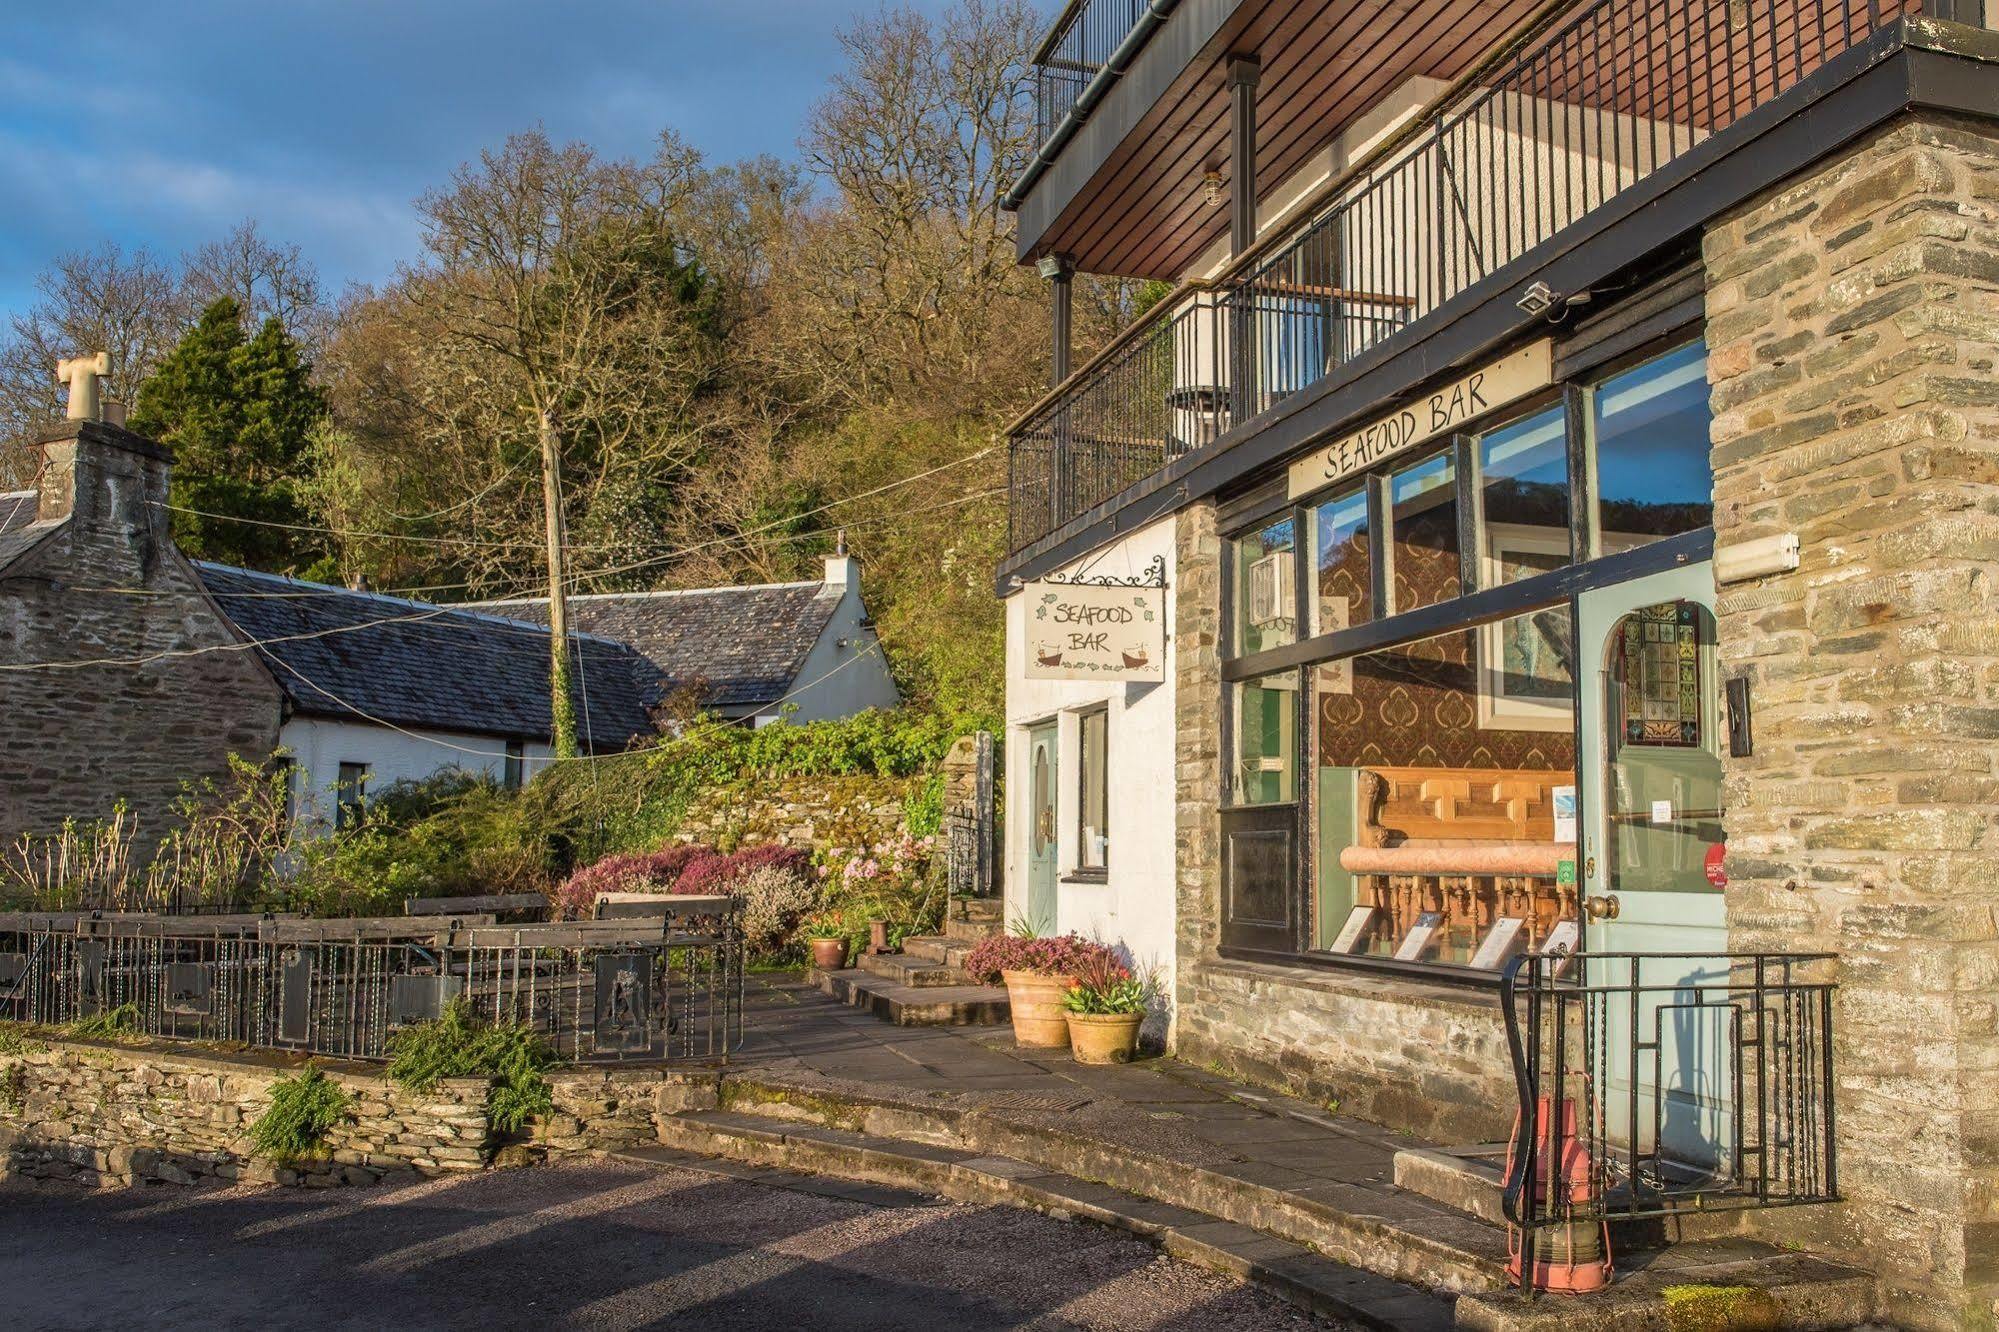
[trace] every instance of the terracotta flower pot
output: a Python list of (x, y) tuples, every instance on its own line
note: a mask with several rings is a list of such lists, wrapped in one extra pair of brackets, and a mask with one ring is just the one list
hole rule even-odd
[(810, 941), (811, 952), (814, 966), (822, 971), (836, 971), (846, 969), (849, 943), (845, 937), (834, 938), (815, 938)]
[(1145, 1016), (1143, 1012), (1123, 1014), (1082, 1014), (1070, 1012), (1066, 1015), (1075, 1061), (1088, 1064), (1119, 1064), (1129, 1062), (1135, 1054), (1139, 1031)]
[(1076, 983), (1074, 977), (1008, 970), (1001, 973), (1009, 994), (1011, 1016), (1017, 1043), (1025, 1047), (1063, 1047), (1069, 1043), (1069, 1031), (1064, 1001), (1067, 991)]

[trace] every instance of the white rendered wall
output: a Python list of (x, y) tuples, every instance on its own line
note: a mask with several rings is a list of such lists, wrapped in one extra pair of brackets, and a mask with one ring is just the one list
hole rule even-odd
[[(1030, 816), (1025, 758), (1028, 727), (1053, 719), (1058, 727), (1058, 869), (1056, 930), (1089, 936), (1125, 950), (1139, 969), (1157, 972), (1161, 994), (1144, 1032), (1153, 1040), (1170, 1040), (1175, 944), (1175, 746), (1173, 589), (1175, 577), (1175, 520), (1169, 517), (1132, 533), (1060, 572), (1065, 577), (1086, 564), (1090, 575), (1134, 576), (1143, 573), (1156, 555), (1164, 558), (1167, 578), (1165, 682), (1154, 684), (1030, 680), (1025, 677), (1025, 619), (1028, 599), (1016, 591), (1006, 602), (1007, 696), (1005, 750), (1005, 902), (1008, 921), (1026, 910)], [(1078, 713), (1108, 703), (1107, 779), (1108, 873), (1103, 882), (1076, 881), (1070, 876), (1079, 861)]]
[[(334, 803), (332, 793), (343, 761), (369, 765), (368, 791), (377, 792), (402, 779), (420, 780), (450, 768), (489, 775), (496, 781), (503, 780), (506, 742), (497, 737), (437, 731), (414, 731), (410, 734), (372, 724), (297, 715), (282, 725), (278, 741), (295, 763), (294, 792), (299, 818), (331, 824)], [(525, 744), (524, 782), (547, 764), (553, 752), (548, 744), (531, 742)]]

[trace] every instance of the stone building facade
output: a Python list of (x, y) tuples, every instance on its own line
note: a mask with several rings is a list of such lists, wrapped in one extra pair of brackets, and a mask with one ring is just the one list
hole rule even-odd
[[(268, 668), (252, 653), (236, 650), (238, 639), (169, 534), (167, 453), (159, 445), (116, 425), (73, 421), (45, 445), (35, 522), (0, 536), (0, 706), (0, 840), (59, 828), (65, 819), (108, 815), (106, 795), (125, 801), (141, 832), (157, 836), (167, 826), (185, 781), (224, 774), (231, 754), (262, 762), (277, 745), (282, 693)], [(51, 669), (46, 663), (83, 663)]]
[(1991, 125), (1926, 116), (1908, 118), (1809, 176), (1769, 192), (1714, 226), (1705, 237), (1718, 545), (1795, 530), (1803, 552), (1799, 569), (1723, 592), (1717, 605), (1726, 669), (1754, 682), (1754, 753), (1728, 759), (1729, 925), (1735, 947), (1839, 954), (1837, 1090), (1844, 1204), (1764, 1219), (1767, 1230), (1873, 1261), (1940, 1325), (1989, 1319), (1999, 1284), (1999, 840), (1999, 488), (1999, 137)]

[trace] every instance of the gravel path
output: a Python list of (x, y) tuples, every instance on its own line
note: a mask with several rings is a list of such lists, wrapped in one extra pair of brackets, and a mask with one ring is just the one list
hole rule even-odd
[(0, 1288), (9, 1328), (490, 1328), (515, 1327), (764, 1329), (789, 1328), (937, 1331), (960, 1328), (1241, 1330), (1330, 1328), (1266, 1294), (1161, 1256), (1148, 1245), (1103, 1229), (1013, 1209), (921, 1202), (879, 1206), (681, 1170), (569, 1164), (372, 1189), (307, 1193), (277, 1189), (82, 1191), (15, 1184), (0, 1188)]

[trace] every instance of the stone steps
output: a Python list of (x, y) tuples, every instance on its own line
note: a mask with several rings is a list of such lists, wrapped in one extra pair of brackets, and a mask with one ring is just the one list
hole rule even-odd
[(1010, 1005), (1004, 988), (965, 984), (911, 985), (858, 968), (830, 972), (810, 967), (807, 979), (828, 995), (894, 1025), (996, 1025), (1010, 1022)]
[(940, 987), (966, 983), (964, 978), (943, 962), (906, 953), (871, 954), (864, 953), (856, 959), (856, 968), (905, 987)]
[(948, 913), (950, 919), (984, 923), (990, 926), (988, 933), (999, 932), (1004, 920), (1002, 899), (996, 898), (961, 897), (952, 897)]
[[(1348, 1266), (1251, 1228), (1013, 1158), (832, 1127), (719, 1110), (661, 1116), (660, 1137), (666, 1147), (758, 1164), (814, 1171), (901, 1189), (920, 1189), (960, 1201), (1021, 1206), (1059, 1217), (1087, 1219), (1147, 1239), (1174, 1257), (1238, 1277), (1311, 1312), (1377, 1329), (1440, 1332), (1453, 1326), (1449, 1299)], [(617, 1157), (650, 1163), (656, 1159), (642, 1150)]]
[(954, 917), (945, 922), (945, 934), (947, 938), (970, 945), (999, 931), (996, 922), (991, 922), (959, 919)]
[[(1409, 1191), (1331, 1182), (1305, 1189), (1268, 1183), (1270, 1167), (1251, 1161), (1200, 1162), (1162, 1154), (1123, 1133), (1105, 1134), (1084, 1116), (1073, 1128), (1048, 1113), (1013, 1114), (976, 1092), (941, 1102), (885, 1087), (864, 1091), (795, 1083), (771, 1074), (729, 1074), (718, 1084), (716, 1108), (658, 1116), (661, 1141), (669, 1146), (842, 1175), (861, 1169), (854, 1177), (946, 1192), (987, 1171), (967, 1162), (1002, 1160), (1006, 1170), (1090, 1181), (1089, 1188), (1118, 1195), (1107, 1219), (1171, 1215), (1165, 1247), (1278, 1289), (1286, 1273), (1305, 1270), (1303, 1306), (1380, 1326), (1435, 1326), (1408, 1305), (1414, 1323), (1374, 1322), (1366, 1299), (1344, 1309), (1323, 1289), (1330, 1270), (1423, 1291), (1435, 1302), (1456, 1298), (1457, 1324), (1493, 1332), (1550, 1332), (1569, 1328), (1673, 1332), (1680, 1304), (1741, 1298), (1750, 1320), (1741, 1322), (1720, 1306), (1702, 1309), (1703, 1327), (1847, 1328), (1871, 1320), (1876, 1306), (1876, 1286), (1869, 1275), (1743, 1238), (1700, 1240), (1650, 1252), (1619, 1250), (1620, 1278), (1610, 1291), (1578, 1299), (1542, 1293), (1530, 1301), (1507, 1287), (1505, 1228)], [(1050, 1201), (982, 1184), (996, 1200), (1048, 1207)], [(1222, 1251), (1193, 1252), (1204, 1239)]]
[(958, 971), (962, 971), (964, 960), (976, 945), (977, 940), (956, 939), (947, 935), (911, 936), (903, 941), (903, 951), (906, 955), (935, 962)]

